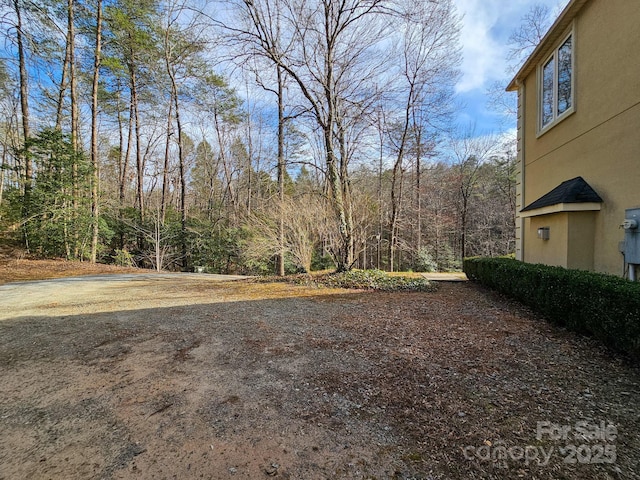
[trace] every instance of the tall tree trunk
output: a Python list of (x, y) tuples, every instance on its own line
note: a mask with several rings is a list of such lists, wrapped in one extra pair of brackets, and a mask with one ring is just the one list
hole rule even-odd
[[(24, 48), (24, 44), (22, 26), (22, 18), (19, 0), (14, 0), (13, 4), (15, 11), (17, 20), (16, 31), (16, 37), (18, 53), (19, 65), (20, 100), (22, 117), (22, 131), (25, 144), (24, 149), (24, 200), (22, 208), (22, 215), (23, 219), (27, 219), (31, 213), (31, 200), (32, 180), (33, 174), (31, 158), (28, 152), (28, 140), (30, 136), (29, 110), (28, 97), (28, 75), (26, 65), (26, 56)], [(26, 223), (23, 232), (26, 247), (28, 251), (29, 245)]]
[(391, 192), (391, 205), (392, 210), (389, 231), (390, 229), (389, 256), (389, 271), (393, 272), (395, 268), (395, 258), (398, 241), (398, 225), (399, 213), (401, 208), (403, 193), (404, 172), (400, 161), (395, 164), (393, 170)]
[(462, 202), (462, 206), (460, 214), (460, 219), (461, 225), (460, 232), (460, 248), (461, 262), (466, 256), (466, 243), (467, 225), (468, 203), (468, 198), (463, 194)]
[(174, 105), (177, 133), (178, 131), (178, 151), (180, 184), (180, 202), (181, 224), (181, 247), (182, 267), (183, 271), (187, 271), (189, 263), (187, 253), (187, 220), (186, 197), (186, 173), (184, 153), (184, 141), (180, 113), (178, 88), (176, 80), (175, 72), (171, 63), (169, 35), (171, 30), (168, 26), (165, 31), (165, 67), (171, 83), (171, 98)]
[(64, 99), (68, 84), (68, 80), (67, 76), (69, 68), (70, 58), (70, 45), (69, 32), (68, 30), (65, 48), (65, 55), (61, 71), (61, 79), (58, 94), (58, 99), (56, 107), (56, 122), (55, 126), (56, 130), (62, 130), (62, 125), (64, 113)]
[(232, 208), (232, 217), (231, 222), (235, 227), (237, 219), (237, 202), (232, 183), (232, 173), (225, 152), (223, 136), (220, 115), (216, 106), (213, 111), (214, 122), (219, 148), (220, 161), (222, 162), (223, 170), (226, 184), (225, 188), (227, 196)]
[(246, 118), (247, 132), (247, 161), (246, 170), (248, 178), (247, 179), (247, 196), (245, 204), (245, 212), (246, 218), (250, 217), (252, 208), (253, 182), (253, 175), (252, 171), (253, 161), (253, 144), (251, 123), (251, 117), (249, 113)]
[(351, 195), (351, 186), (348, 169), (348, 154), (342, 117), (337, 122), (337, 138), (339, 143), (340, 161), (340, 183), (342, 194), (345, 222), (346, 234), (344, 238), (346, 253), (345, 259), (347, 262), (347, 269), (351, 269), (356, 260), (355, 251), (355, 240), (352, 208)]
[[(128, 172), (133, 144), (133, 103), (130, 101), (127, 131), (126, 149), (124, 146), (123, 124), (120, 107), (118, 110), (119, 136), (120, 144), (119, 161), (119, 214), (120, 224), (123, 225), (126, 199), (126, 191)], [(125, 249), (125, 237), (124, 232), (121, 228), (120, 233), (120, 248)]]
[(176, 124), (178, 132), (178, 148), (179, 164), (180, 186), (180, 201), (181, 223), (181, 233), (182, 267), (185, 272), (188, 269), (189, 263), (187, 248), (187, 217), (186, 194), (186, 168), (184, 154), (184, 135), (182, 127), (179, 106), (179, 101), (177, 87), (175, 80), (175, 76), (172, 71), (171, 77), (172, 89), (175, 111)]
[(5, 172), (7, 168), (7, 149), (3, 147), (2, 154), (2, 161), (0, 164), (0, 207), (2, 204), (3, 196), (4, 192)]
[[(15, 11), (17, 20), (16, 31), (16, 36), (18, 52), (19, 67), (20, 96), (22, 119), (22, 127), (24, 140), (27, 140), (30, 136), (29, 112), (28, 97), (28, 75), (26, 65), (26, 56), (24, 48), (23, 32), (22, 28), (22, 18), (19, 0), (14, 0), (13, 4)], [(30, 160), (27, 157), (25, 168), (26, 186), (31, 187), (30, 183), (32, 176), (32, 168)]]
[[(75, 55), (75, 35), (74, 0), (68, 0), (67, 10), (68, 16), (68, 33), (67, 37), (69, 56), (69, 78), (70, 88), (71, 110), (71, 142), (75, 152), (79, 152), (79, 110), (78, 105), (77, 82)], [(77, 190), (77, 164), (74, 163), (74, 178), (75, 182), (74, 186)], [(74, 202), (78, 201), (74, 196)]]
[(381, 111), (378, 115), (378, 130), (380, 143), (378, 164), (377, 187), (378, 213), (378, 231), (376, 236), (377, 240), (377, 269), (381, 270), (382, 250), (382, 244), (384, 225), (383, 196), (382, 194), (383, 188), (382, 182), (383, 178), (384, 152), (384, 134), (382, 124), (383, 124)]
[(416, 125), (415, 118), (414, 119), (414, 126), (416, 134), (415, 138), (416, 146), (416, 167), (415, 190), (416, 229), (416, 242), (415, 240), (416, 252), (419, 253), (422, 248), (422, 203), (421, 198), (422, 164), (421, 166), (422, 158), (422, 127)]
[(340, 244), (336, 253), (337, 267), (337, 271), (345, 271), (350, 269), (353, 263), (353, 245), (352, 232), (350, 231), (344, 203), (343, 190), (341, 183), (339, 170), (333, 144), (333, 136), (331, 130), (326, 129), (324, 133), (325, 148), (325, 152), (327, 160), (327, 178), (329, 195), (337, 222), (340, 236)]
[[(125, 206), (128, 169), (130, 162), (134, 139), (134, 118), (133, 101), (130, 101), (127, 131), (127, 139), (126, 148), (122, 149), (124, 139), (121, 135), (121, 149), (122, 167), (120, 171), (121, 175), (120, 179), (119, 190), (120, 207), (122, 210)], [(122, 126), (119, 130), (122, 131)], [(119, 123), (121, 120), (119, 116)]]
[[(337, 271), (347, 271), (352, 267), (354, 260), (353, 236), (352, 227), (349, 223), (345, 206), (343, 184), (349, 177), (341, 173), (336, 156), (334, 142), (334, 127), (336, 123), (336, 107), (337, 99), (334, 90), (334, 52), (335, 42), (327, 29), (326, 33), (327, 47), (324, 62), (326, 70), (324, 77), (324, 97), (326, 112), (325, 121), (320, 124), (323, 131), (327, 172), (327, 179), (329, 195), (334, 211), (340, 236), (340, 244), (336, 253)], [(324, 7), (325, 25), (329, 26), (332, 22), (331, 5), (326, 1)]]
[(399, 182), (401, 191), (403, 173), (402, 165), (406, 148), (407, 139), (410, 123), (410, 116), (413, 103), (414, 91), (414, 87), (411, 83), (405, 107), (403, 128), (401, 134), (400, 142), (398, 146), (398, 151), (393, 170), (391, 190), (391, 207), (390, 230), (389, 257), (389, 271), (394, 272), (394, 257), (397, 244), (397, 228), (401, 205), (400, 205), (402, 194), (397, 192)]
[(277, 162), (277, 173), (279, 200), (279, 233), (278, 275), (285, 276), (285, 233), (284, 190), (285, 168), (284, 145), (284, 124), (285, 120), (284, 115), (284, 102), (283, 73), (281, 67), (277, 65), (277, 74), (278, 90), (277, 94), (278, 98), (278, 139)]
[(161, 222), (164, 226), (166, 214), (167, 199), (169, 187), (169, 177), (170, 155), (170, 149), (172, 132), (173, 114), (173, 102), (169, 101), (169, 110), (167, 116), (167, 124), (163, 172), (163, 179), (161, 201), (161, 217), (160, 215)]
[(68, 0), (67, 8), (68, 20), (68, 31), (67, 40), (68, 44), (69, 66), (70, 93), (71, 103), (71, 142), (75, 154), (72, 165), (72, 215), (71, 215), (73, 230), (72, 236), (73, 242), (73, 255), (76, 259), (79, 255), (79, 228), (77, 224), (79, 213), (79, 198), (80, 194), (79, 189), (78, 167), (79, 139), (79, 116), (75, 54), (75, 37), (74, 0)]
[(130, 55), (131, 55), (130, 62), (128, 67), (130, 76), (131, 98), (131, 108), (133, 125), (135, 140), (136, 170), (136, 204), (139, 209), (138, 218), (141, 226), (144, 220), (144, 165), (141, 148), (141, 136), (140, 127), (138, 94), (137, 90), (138, 86), (137, 82), (136, 67), (134, 63), (134, 55), (131, 50)]
[(90, 263), (95, 263), (97, 259), (97, 252), (99, 228), (99, 199), (98, 195), (99, 185), (98, 141), (98, 100), (99, 70), (101, 61), (102, 25), (102, 0), (97, 0), (96, 25), (96, 34), (93, 77), (92, 88), (92, 103), (91, 110), (92, 114), (91, 129), (91, 162), (92, 174), (91, 197), (92, 229), (91, 254)]
[(393, 170), (390, 195), (391, 199), (391, 214), (389, 224), (389, 236), (390, 234), (389, 243), (389, 271), (394, 273), (395, 263), (395, 254), (397, 238), (396, 230), (397, 226), (398, 212), (399, 208), (398, 203), (398, 197), (396, 189), (396, 185), (398, 181), (399, 164), (396, 160)]

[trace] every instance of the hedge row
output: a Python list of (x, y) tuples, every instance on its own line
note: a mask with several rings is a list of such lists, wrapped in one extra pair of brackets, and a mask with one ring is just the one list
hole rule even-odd
[(591, 334), (610, 347), (640, 359), (640, 283), (631, 282), (615, 276), (536, 264), (529, 264), (507, 258), (479, 258), (475, 257), (464, 260), (464, 271), (469, 278), (518, 300), (540, 313), (552, 322), (582, 333)]

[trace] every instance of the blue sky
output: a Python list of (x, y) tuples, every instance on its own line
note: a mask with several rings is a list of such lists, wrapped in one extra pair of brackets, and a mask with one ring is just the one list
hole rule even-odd
[(494, 81), (502, 81), (506, 87), (511, 75), (506, 74), (507, 62), (508, 40), (512, 31), (520, 25), (522, 18), (534, 4), (545, 4), (555, 14), (559, 13), (568, 0), (454, 0), (459, 13), (463, 16), (462, 23), (461, 40), (463, 53), (462, 76), (456, 87), (459, 98), (463, 104), (457, 120), (462, 129), (473, 125), (476, 134), (501, 133), (513, 128), (516, 124), (505, 124), (503, 117), (487, 108), (487, 89)]

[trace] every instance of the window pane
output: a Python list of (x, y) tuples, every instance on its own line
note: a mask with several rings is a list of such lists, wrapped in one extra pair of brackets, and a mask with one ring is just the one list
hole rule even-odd
[(554, 66), (554, 57), (543, 67), (542, 80), (542, 126), (546, 125), (552, 121), (554, 116), (553, 112), (554, 108), (553, 101)]
[(557, 115), (560, 115), (572, 107), (572, 37), (570, 36), (562, 45), (558, 51), (558, 90)]

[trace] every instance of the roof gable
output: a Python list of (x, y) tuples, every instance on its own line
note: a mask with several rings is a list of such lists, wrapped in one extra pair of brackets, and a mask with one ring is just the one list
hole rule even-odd
[(523, 212), (559, 204), (566, 203), (603, 203), (602, 199), (588, 183), (581, 177), (577, 177), (564, 182), (549, 192), (521, 210)]

